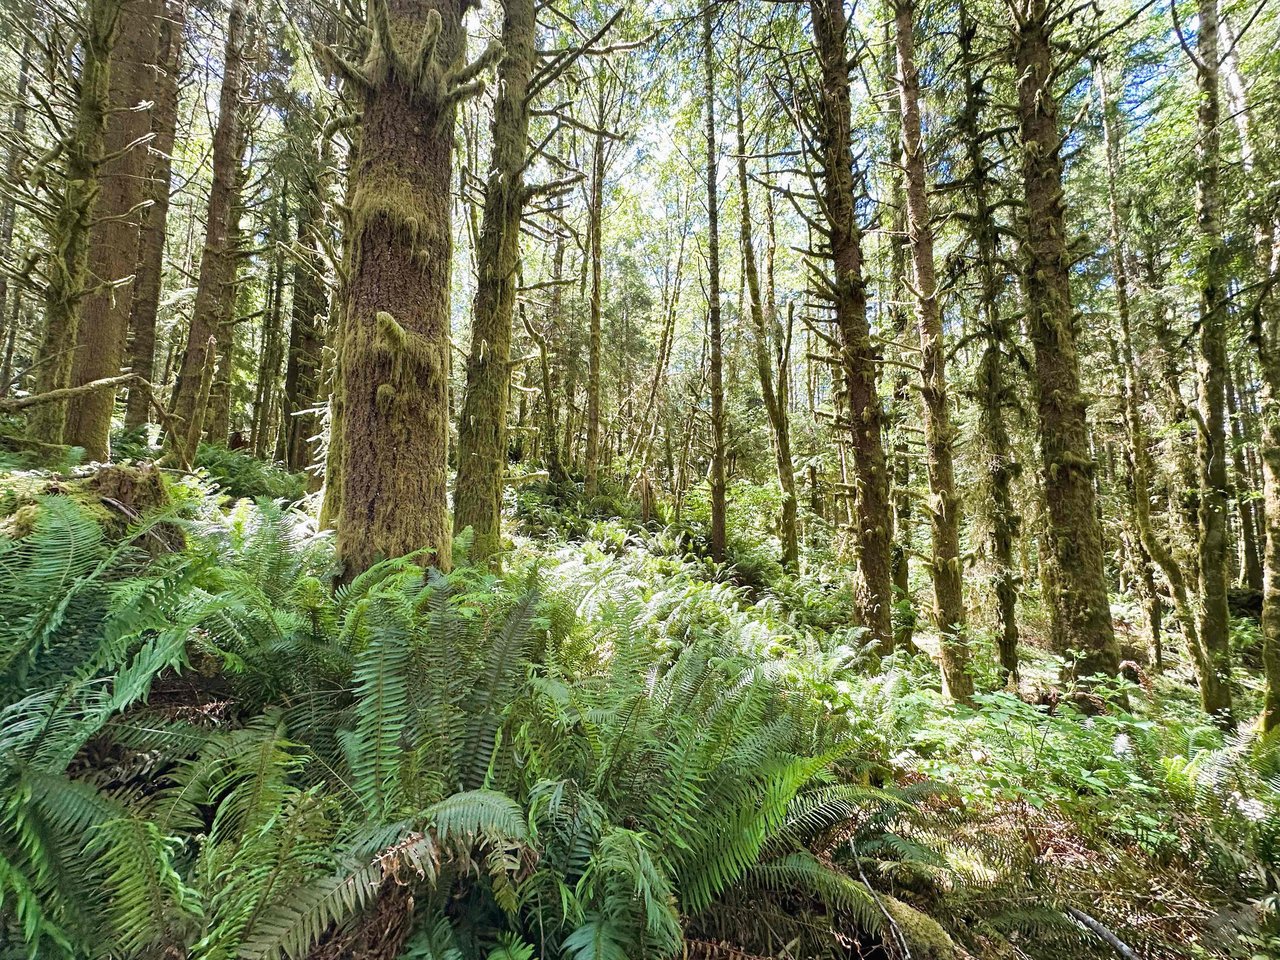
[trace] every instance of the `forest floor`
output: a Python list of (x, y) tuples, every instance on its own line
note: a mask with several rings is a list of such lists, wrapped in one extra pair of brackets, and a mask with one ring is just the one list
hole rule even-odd
[[(1247, 726), (1226, 734), (1207, 722), (1173, 643), (1166, 671), (1099, 691), (1102, 710), (1085, 715), (1057, 696), (1058, 659), (1025, 635), (1020, 687), (1004, 690), (990, 637), (973, 628), (977, 701), (967, 708), (944, 700), (930, 652), (937, 641), (917, 628), (924, 656), (879, 656), (852, 626), (847, 567), (812, 543), (801, 575), (785, 575), (773, 560), (759, 491), (738, 490), (742, 527), (725, 565), (707, 559), (696, 496), (683, 517), (643, 520), (619, 491), (590, 503), (530, 483), (513, 490), (508, 520), (513, 543), (501, 578), (463, 567), (441, 582), (476, 642), (440, 659), (476, 662), (476, 674), (429, 673), (430, 685), (462, 684), (470, 718), (485, 677), (497, 676), (483, 714), (499, 733), (432, 763), (481, 764), (473, 785), (503, 790), (533, 823), (547, 814), (538, 783), (593, 783), (599, 817), (644, 837), (670, 876), (678, 932), (688, 956), (858, 956), (861, 948), (912, 957), (1280, 957), (1275, 921), (1280, 864), (1280, 749)], [(381, 641), (350, 622), (389, 602), (404, 566), (335, 592), (326, 582), (333, 552), (302, 495), (305, 481), (229, 452), (209, 449), (198, 477), (164, 477), (161, 490), (104, 491), (66, 471), (8, 470), (0, 479), (0, 590), (9, 665), (3, 701), (11, 721), (51, 676), (81, 668), (40, 659), (112, 629), (119, 597), (165, 577), (184, 577), (181, 597), (135, 608), (134, 666), (171, 625), (188, 632), (148, 682), (168, 692), (166, 676), (186, 673), (196, 701), (183, 706), (245, 731), (301, 697), (299, 676), (346, 691), (355, 701), (315, 728), (290, 720), (289, 747), (334, 767), (353, 762), (348, 781), (386, 804), (387, 777), (406, 790), (402, 751), (412, 753), (410, 727), (365, 728), (366, 656)], [(123, 804), (144, 813), (177, 775), (160, 764), (106, 777), (101, 762), (130, 765), (127, 738), (105, 748), (106, 726), (71, 747), (59, 776), (110, 787)], [(789, 789), (778, 819), (768, 818), (770, 770), (804, 755), (824, 758)], [(557, 860), (551, 825), (539, 823), (536, 869), (577, 880), (574, 897), (606, 896)], [(394, 773), (333, 755), (335, 732), (391, 751)], [(519, 654), (500, 669), (488, 657), (526, 596), (532, 597)], [(174, 821), (168, 857), (186, 889), (201, 890), (201, 861), (172, 854), (191, 842)], [(821, 881), (798, 901), (802, 873), (822, 869), (843, 877), (845, 893), (824, 895)], [(736, 831), (756, 838), (721, 862), (717, 844)], [(404, 628), (428, 644), (445, 642), (414, 613)], [(0, 826), (0, 854), (18, 842), (11, 812)], [(323, 870), (343, 862), (344, 831), (336, 831)], [(120, 703), (122, 717), (147, 716), (144, 694)], [(288, 774), (304, 792), (330, 789), (297, 768)], [(1246, 660), (1257, 628), (1241, 621), (1236, 638)], [(194, 924), (207, 932), (221, 906), (215, 897)], [(3, 738), (9, 756), (25, 747), (13, 725)], [(261, 935), (237, 927), (243, 957)], [(1118, 624), (1129, 629), (1132, 604), (1116, 602)], [(508, 924), (529, 932), (523, 900)], [(765, 792), (717, 796), (714, 784)], [(38, 622), (45, 646), (24, 650)], [(1242, 717), (1256, 692), (1241, 682)], [(1037, 620), (1034, 595), (1027, 595), (1025, 622)], [(367, 821), (368, 804), (340, 816)], [(250, 846), (229, 844), (228, 863)], [(57, 917), (50, 892), (40, 908)], [(763, 819), (743, 819), (743, 801)]]

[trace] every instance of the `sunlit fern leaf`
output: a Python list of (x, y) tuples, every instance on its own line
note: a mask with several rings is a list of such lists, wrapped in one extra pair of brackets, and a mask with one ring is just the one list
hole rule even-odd
[(500, 938), (498, 946), (488, 953), (486, 960), (534, 960), (536, 953), (535, 947), (526, 943), (514, 934), (505, 934)]
[(527, 668), (531, 626), (538, 601), (537, 593), (531, 591), (524, 594), (507, 613), (500, 629), (491, 640), (485, 653), (482, 673), (465, 705), (468, 720), (464, 739), (457, 745), (458, 767), (464, 774), (463, 789), (476, 789), (489, 782), (489, 772), (507, 708), (513, 699)]
[(562, 943), (563, 952), (574, 960), (633, 960), (629, 951), (631, 942), (626, 931), (616, 929), (607, 919), (596, 917), (589, 920), (571, 932)]
[(800, 850), (755, 864), (748, 869), (742, 880), (741, 887), (744, 893), (767, 898), (774, 898), (797, 892), (812, 896), (826, 905), (831, 912), (848, 916), (862, 929), (875, 934), (883, 925), (883, 916), (871, 891), (862, 883), (820, 861), (810, 851)]
[(404, 736), (409, 720), (409, 691), (406, 674), (412, 652), (405, 629), (390, 604), (378, 603), (375, 608), (379, 614), (369, 617), (369, 644), (357, 654), (353, 676), (355, 687), (355, 727), (342, 738), (352, 775), (352, 787), (371, 813), (380, 814), (390, 810), (398, 797), (400, 765), (405, 748)]
[(518, 804), (507, 795), (495, 791), (482, 789), (454, 794), (428, 808), (422, 815), (423, 821), (432, 827), (442, 842), (451, 840), (467, 842), (484, 841), (499, 843), (524, 843), (529, 841), (529, 832), (523, 811)]
[(101, 596), (81, 604), (81, 594), (95, 584), (94, 572), (109, 554), (101, 528), (72, 498), (48, 494), (37, 499), (30, 509), (36, 514), (32, 530), (19, 540), (0, 535), (0, 607), (6, 614), (0, 621), (0, 675), (16, 683), (42, 648), (61, 635), (64, 642), (92, 622), (95, 611), (101, 607)]
[(173, 842), (162, 836), (154, 824), (132, 816), (123, 816), (108, 821), (95, 828), (85, 854), (95, 861), (95, 870), (102, 874), (104, 890), (109, 898), (107, 909), (115, 949), (120, 949), (127, 955), (141, 955), (163, 947), (176, 948), (180, 945), (182, 920), (194, 921), (200, 911), (197, 894), (185, 884), (173, 864)]

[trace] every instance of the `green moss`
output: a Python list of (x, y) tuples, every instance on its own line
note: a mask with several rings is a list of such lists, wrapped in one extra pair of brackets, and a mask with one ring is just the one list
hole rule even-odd
[(906, 939), (914, 957), (924, 960), (956, 960), (958, 954), (956, 945), (939, 923), (927, 915), (890, 896), (879, 895), (886, 909)]

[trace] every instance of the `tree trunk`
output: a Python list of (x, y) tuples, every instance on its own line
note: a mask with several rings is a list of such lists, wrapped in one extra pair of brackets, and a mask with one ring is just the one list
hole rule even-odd
[[(375, 41), (364, 65), (337, 63), (362, 96), (362, 133), (358, 158), (351, 172), (351, 231), (348, 301), (343, 318), (339, 391), (342, 395), (340, 506), (336, 547), (348, 581), (381, 559), (429, 548), (441, 570), (452, 566), (447, 481), (449, 419), (452, 156), (457, 101), (472, 91), (488, 57), (462, 67), (465, 39), (462, 0), (376, 0), (372, 5)], [(408, 38), (421, 38), (416, 49), (408, 49)]]
[[(149, 381), (154, 381), (156, 326), (162, 286), (168, 212), (170, 203), (171, 157), (176, 136), (183, 29), (187, 6), (182, 0), (168, 0), (161, 18), (153, 93), (155, 102), (150, 112), (152, 140), (149, 146), (144, 196), (149, 205), (142, 212), (138, 248), (138, 257), (130, 307), (128, 359), (131, 372)], [(150, 400), (146, 389), (129, 388), (124, 422), (126, 429), (136, 429), (150, 420)]]
[[(142, 106), (155, 99), (159, 22), (163, 15), (163, 0), (126, 0), (121, 10), (119, 34), (110, 57), (109, 111), (104, 142), (106, 159), (99, 172), (99, 193), (89, 241), (89, 289), (83, 299), (70, 385), (77, 386), (118, 375), (123, 362), (139, 247), (139, 234), (148, 155), (145, 140), (150, 128), (150, 111)], [(115, 389), (98, 389), (73, 398), (67, 405), (66, 441), (84, 448), (88, 460), (106, 461), (109, 457), (110, 432), (116, 397)]]
[[(1194, 652), (1199, 646), (1196, 617), (1183, 572), (1152, 523), (1150, 511), (1152, 464), (1149, 442), (1142, 422), (1140, 410), (1142, 391), (1133, 344), (1129, 290), (1130, 285), (1123, 229), (1125, 220), (1119, 184), (1120, 163), (1118, 113), (1106, 87), (1104, 68), (1099, 64), (1096, 73), (1102, 104), (1104, 144), (1106, 156), (1109, 216), (1112, 262), (1115, 279), (1123, 410), (1128, 437), (1128, 457), (1131, 474), (1134, 522), (1144, 554), (1159, 566), (1170, 586), (1177, 614), (1183, 623), (1189, 645)], [(1149, 602), (1155, 605), (1149, 616), (1153, 633), (1153, 645), (1158, 668), (1161, 660), (1159, 600), (1153, 589), (1149, 589)]]
[(1096, 506), (1084, 400), (1081, 388), (1065, 224), (1058, 104), (1052, 85), (1055, 74), (1051, 33), (1054, 14), (1045, 0), (1024, 0), (1015, 11), (1013, 56), (1016, 73), (1025, 206), (1024, 245), (1027, 323), (1035, 354), (1035, 373), (1048, 529), (1047, 575), (1052, 644), (1067, 657), (1067, 678), (1079, 681), (1095, 674), (1115, 675), (1119, 655), (1110, 612), (1104, 565), (1102, 534)]
[(597, 102), (596, 121), (599, 126), (593, 138), (588, 217), (588, 245), (590, 260), (590, 282), (587, 397), (585, 433), (584, 495), (589, 499), (598, 493), (601, 417), (601, 318), (603, 183), (605, 171), (605, 75), (602, 69), (597, 74)]
[(317, 191), (319, 185), (305, 184), (296, 216), (297, 243), (302, 255), (293, 267), (290, 335), (284, 389), (284, 407), (282, 411), (283, 460), (287, 468), (294, 471), (306, 469), (312, 462), (308, 444), (319, 428), (313, 409), (320, 399), (320, 376), (323, 342), (322, 321), (326, 311), (326, 293), (323, 281), (324, 266), (317, 240), (317, 233), (323, 229), (323, 211)]
[[(31, 67), (32, 43), (31, 34), (25, 34), (18, 63), (10, 126), (12, 141), (6, 155), (4, 177), (6, 182), (15, 183), (21, 175), (22, 167), (21, 145), (26, 137), (28, 109), (27, 102)], [(19, 313), (15, 308), (21, 298), (19, 288), (12, 289), (13, 299), (10, 303), (11, 290), (8, 272), (0, 269), (0, 326), (3, 357), (0, 361), (0, 399), (7, 394), (11, 386), (13, 354), (15, 350)], [(16, 221), (16, 206), (13, 196), (7, 190), (0, 199), (0, 249), (5, 262), (13, 262), (13, 238)]]
[(170, 410), (178, 425), (180, 449), (177, 456), (187, 463), (194, 459), (195, 449), (188, 446), (192, 433), (189, 426), (197, 420), (205, 421), (206, 411), (197, 409), (201, 380), (210, 343), (221, 344), (225, 334), (222, 329), (235, 270), (235, 250), (231, 241), (236, 231), (232, 222), (237, 216), (236, 194), (240, 178), (241, 144), (240, 93), (244, 69), (245, 0), (232, 0), (228, 21), (218, 118), (212, 141), (212, 178), (206, 211), (206, 229), (195, 302)]
[(991, 192), (994, 186), (981, 123), (986, 95), (984, 82), (974, 70), (978, 65), (973, 48), (978, 23), (962, 5), (960, 29), (961, 60), (964, 73), (964, 100), (959, 120), (961, 134), (966, 139), (973, 207), (968, 227), (976, 249), (983, 348), (976, 375), (976, 390), (979, 408), (978, 430), (983, 444), (986, 496), (979, 498), (987, 514), (996, 606), (996, 635), (1000, 665), (1006, 683), (1018, 683), (1018, 627), (1016, 617), (1019, 574), (1014, 562), (1014, 547), (1019, 534), (1019, 520), (1013, 502), (1012, 485), (1018, 471), (1006, 422), (1013, 388), (1008, 384), (1005, 350), (1013, 343), (1014, 330), (1007, 312), (1001, 309), (1000, 292), (1004, 282), (1004, 269), (998, 266), (999, 236)]
[(907, 221), (915, 284), (914, 292), (922, 360), (922, 394), (925, 416), (926, 467), (930, 488), (931, 575), (934, 587), (933, 623), (940, 637), (940, 655), (944, 692), (959, 702), (971, 702), (974, 691), (964, 624), (962, 569), (959, 538), (960, 506), (955, 486), (953, 448), (955, 431), (951, 419), (946, 374), (946, 353), (934, 260), (934, 244), (920, 112), (920, 88), (914, 48), (914, 5), (912, 0), (895, 0), (894, 8), (902, 138), (902, 156), (905, 170)]
[(458, 469), (454, 499), (455, 523), (459, 529), (471, 527), (474, 533), (470, 559), (478, 563), (495, 560), (501, 549), (501, 516), (504, 468), (508, 457), (507, 422), (511, 375), (511, 340), (520, 252), (520, 230), (526, 195), (523, 173), (528, 152), (528, 88), (534, 67), (536, 31), (534, 0), (505, 0), (502, 39), (504, 54), (498, 69), (498, 91), (492, 125), (493, 145), (477, 254), (478, 275), (472, 321), (470, 353), (466, 365), (466, 387), (458, 425)]
[(859, 577), (855, 595), (860, 619), (883, 654), (892, 652), (892, 554), (889, 487), (882, 433), (882, 413), (877, 391), (877, 356), (871, 341), (863, 271), (862, 237), (856, 214), (856, 195), (851, 144), (851, 104), (847, 42), (847, 21), (842, 0), (811, 0), (810, 9), (821, 75), (817, 107), (818, 142), (815, 148), (820, 169), (832, 269), (827, 294), (839, 334), (841, 376), (855, 471), (853, 493), (856, 516), (855, 538)]
[[(65, 388), (70, 384), (81, 311), (89, 282), (89, 240), (98, 200), (110, 91), (110, 60), (125, 0), (89, 0), (86, 6), (74, 120), (63, 150), (65, 169), (63, 184), (49, 238), (53, 253), (47, 265), (48, 279), (44, 292), (45, 330), (38, 356), (37, 394)], [(67, 403), (61, 400), (36, 406), (28, 420), (31, 438), (44, 443), (57, 444), (65, 441)]]
[(1199, 545), (1201, 607), (1199, 633), (1203, 650), (1198, 658), (1202, 705), (1207, 712), (1226, 725), (1233, 724), (1230, 682), (1229, 612), (1227, 599), (1229, 575), (1228, 487), (1225, 396), (1226, 382), (1226, 315), (1225, 292), (1227, 256), (1220, 223), (1220, 118), (1218, 16), (1217, 0), (1200, 0), (1197, 48), (1198, 126), (1196, 201), (1197, 222), (1201, 238), (1198, 271), (1201, 286), (1199, 352), (1197, 360), (1198, 386), (1197, 445), (1200, 478)]
[(1255, 493), (1245, 459), (1245, 428), (1239, 407), (1237, 385), (1239, 381), (1228, 364), (1225, 396), (1227, 414), (1231, 427), (1232, 475), (1237, 512), (1240, 528), (1240, 583), (1251, 590), (1261, 592), (1263, 583), (1262, 563), (1257, 534)]
[(777, 317), (766, 317), (753, 241), (743, 98), (743, 77), (739, 41), (738, 86), (736, 102), (737, 168), (740, 199), (740, 242), (753, 331), (752, 346), (763, 401), (772, 431), (775, 464), (782, 496), (780, 527), (783, 566), (788, 572), (797, 573), (799, 568), (796, 488), (790, 441), (790, 427), (784, 381), (780, 376), (776, 390), (770, 356), (770, 330), (777, 326)]
[(709, 3), (703, 10), (702, 31), (704, 70), (704, 128), (707, 153), (705, 171), (708, 225), (707, 262), (708, 333), (709, 337), (709, 381), (712, 443), (709, 475), (711, 516), (710, 543), (712, 556), (718, 561), (726, 558), (726, 467), (722, 324), (719, 252), (717, 172), (718, 150), (715, 125), (715, 70), (712, 28), (715, 13)]

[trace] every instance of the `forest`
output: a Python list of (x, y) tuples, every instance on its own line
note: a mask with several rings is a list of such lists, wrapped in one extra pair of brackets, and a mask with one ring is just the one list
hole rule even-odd
[(1280, 5), (1254, 0), (0, 0), (0, 960), (1263, 960), (1280, 957)]

